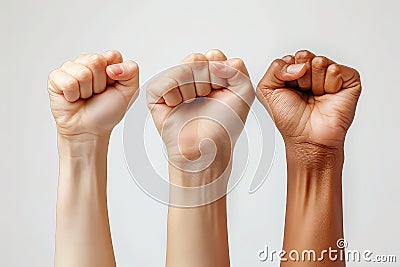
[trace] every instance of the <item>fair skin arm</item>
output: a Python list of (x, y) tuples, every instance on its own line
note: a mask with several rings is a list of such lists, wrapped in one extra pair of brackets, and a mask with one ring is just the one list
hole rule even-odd
[[(316, 56), (308, 51), (299, 51), (294, 56), (290, 55), (274, 61), (258, 85), (257, 96), (261, 102), (271, 114), (285, 142), (287, 163), (287, 197), (284, 244), (283, 248), (287, 253), (295, 249), (301, 254), (305, 250), (315, 250), (317, 259), (321, 256), (321, 252), (330, 248), (338, 250), (337, 240), (343, 238), (342, 179), (342, 172), (344, 160), (344, 141), (346, 133), (353, 120), (358, 99), (361, 92), (360, 76), (356, 70), (336, 63), (326, 57)], [(329, 255), (325, 253), (323, 261), (293, 261), (286, 254), (281, 266), (332, 266), (338, 267), (345, 266), (345, 262), (339, 259), (334, 261), (329, 259)]]
[[(245, 67), (242, 61), (238, 59), (227, 59), (225, 55), (218, 50), (211, 50), (204, 54), (192, 54), (184, 60), (183, 64), (173, 68), (154, 80), (147, 89), (148, 103), (156, 126), (166, 146), (169, 160), (170, 198), (170, 205), (168, 210), (167, 245), (166, 265), (175, 267), (196, 266), (229, 266), (229, 253), (226, 206), (226, 187), (230, 175), (232, 151), (237, 138), (242, 130), (251, 104), (254, 98), (254, 92)], [(188, 187), (188, 191), (180, 190), (179, 186)], [(214, 187), (202, 188), (216, 182)], [(211, 62), (220, 62), (216, 66)], [(225, 129), (220, 125), (229, 126)]]
[(57, 207), (56, 246), (55, 266), (115, 266), (115, 262), (109, 226), (107, 206), (106, 186), (107, 182), (107, 161), (108, 137), (100, 138), (96, 140), (91, 139), (86, 141), (72, 141), (63, 137), (59, 136), (58, 143), (60, 162)]
[(101, 54), (95, 54), (81, 55), (73, 61), (68, 61), (49, 75), (48, 89), (52, 112), (56, 122), (58, 135), (59, 167), (59, 178), (57, 206), (55, 267), (72, 266), (83, 267), (92, 266), (116, 266), (115, 262), (109, 225), (106, 194), (107, 178), (107, 156), (109, 139), (112, 129), (123, 117), (138, 88), (138, 68), (136, 63), (129, 61), (123, 62), (121, 54), (116, 51), (108, 51)]

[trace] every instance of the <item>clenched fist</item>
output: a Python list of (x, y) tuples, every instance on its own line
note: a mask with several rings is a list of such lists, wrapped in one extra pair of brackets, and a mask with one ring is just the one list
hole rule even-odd
[(60, 68), (55, 70), (49, 75), (48, 84), (48, 90), (50, 97), (51, 108), (57, 125), (58, 133), (65, 137), (85, 135), (94, 137), (98, 136), (109, 135), (114, 126), (122, 119), (130, 103), (138, 90), (139, 84), (138, 66), (135, 62), (129, 61), (124, 62), (120, 53), (116, 51), (108, 51), (101, 54), (87, 54), (78, 56), (75, 60), (65, 62)]
[(254, 90), (243, 61), (239, 59), (228, 59), (220, 50), (211, 50), (204, 54), (193, 54), (187, 57), (181, 64), (166, 71), (151, 81), (147, 89), (147, 101), (156, 126), (166, 146), (170, 162), (182, 171), (195, 172), (220, 164), (219, 168), (225, 169), (230, 161), (231, 155), (234, 145), (242, 130), (252, 103), (254, 99)]
[(337, 63), (323, 56), (317, 56), (308, 51), (299, 51), (294, 56), (290, 55), (274, 61), (258, 84), (257, 93), (258, 98), (271, 114), (286, 143), (295, 145), (304, 144), (324, 148), (339, 148), (343, 146), (346, 133), (354, 118), (357, 102), (361, 92), (361, 86), (360, 77), (357, 71), (349, 67)]

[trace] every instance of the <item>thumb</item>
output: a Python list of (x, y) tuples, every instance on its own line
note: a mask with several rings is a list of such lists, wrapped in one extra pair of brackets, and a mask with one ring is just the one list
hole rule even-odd
[(256, 94), (257, 98), (260, 102), (266, 109), (273, 119), (273, 114), (270, 106), (270, 102), (273, 90), (276, 89), (285, 87), (286, 83), (292, 81), (296, 80), (304, 76), (307, 71), (307, 67), (305, 63), (301, 64), (290, 64), (285, 61), (281, 59), (276, 59), (272, 63), (263, 77), (260, 81), (258, 85), (256, 90)]
[(244, 78), (245, 79), (249, 80), (249, 75), (244, 63), (241, 59), (237, 58), (233, 58), (225, 61), (211, 61), (210, 64), (210, 71), (218, 77), (220, 78), (227, 79), (229, 84), (232, 86), (243, 83)]
[(138, 88), (139, 80), (139, 70), (138, 65), (136, 62), (132, 61), (125, 61), (125, 62), (114, 64), (107, 66), (106, 71), (107, 75), (118, 84), (115, 86), (117, 86), (121, 89), (131, 89), (134, 87)]
[(233, 58), (225, 61), (214, 62), (210, 62), (210, 71), (216, 76), (227, 80), (227, 88), (231, 91), (235, 93), (240, 97), (249, 105), (250, 107), (254, 99), (254, 89), (251, 81), (246, 67), (242, 59), (237, 58)]
[(106, 72), (109, 78), (115, 81), (113, 85), (116, 89), (120, 90), (130, 99), (136, 92), (139, 86), (139, 71), (138, 64), (133, 61), (126, 61), (124, 62), (110, 65), (106, 67)]
[(280, 88), (285, 87), (286, 82), (293, 81), (298, 79), (302, 77), (307, 71), (307, 67), (305, 63), (299, 64), (289, 64), (281, 59), (276, 59), (272, 63), (263, 77), (259, 83), (258, 89), (263, 90), (271, 90)]

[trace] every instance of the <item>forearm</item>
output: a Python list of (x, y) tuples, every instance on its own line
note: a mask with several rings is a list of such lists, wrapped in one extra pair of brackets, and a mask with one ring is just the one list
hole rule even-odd
[(60, 165), (57, 206), (56, 243), (55, 265), (58, 267), (69, 266), (83, 267), (94, 266), (115, 266), (115, 263), (109, 226), (107, 204), (106, 188), (108, 137), (103, 138), (83, 140), (67, 140), (59, 136), (58, 142)]
[[(309, 144), (300, 146), (294, 145), (286, 145), (288, 179), (287, 182), (287, 202), (286, 211), (285, 234), (283, 249), (288, 253), (285, 257), (288, 261), (283, 261), (281, 266), (345, 266), (345, 262), (340, 260), (340, 253), (332, 252), (331, 257), (329, 254), (329, 249), (338, 250), (337, 244), (337, 240), (343, 238), (342, 184), (343, 153), (343, 149), (326, 149)], [(294, 261), (289, 254), (291, 250), (296, 250), (300, 256), (298, 261)], [(303, 254), (304, 250), (315, 251), (315, 257), (311, 254), (311, 262), (309, 261), (308, 254)], [(334, 256), (339, 256), (336, 260)]]
[[(229, 266), (229, 252), (226, 207), (226, 189), (227, 177), (222, 175), (219, 181), (223, 186), (217, 186), (194, 192), (190, 192), (191, 196), (179, 191), (170, 190), (170, 195), (172, 202), (177, 201), (184, 203), (185, 199), (190, 199), (188, 204), (193, 203), (208, 203), (211, 198), (220, 195), (224, 196), (208, 204), (195, 207), (180, 207), (170, 206), (168, 210), (167, 249), (167, 266), (180, 267), (184, 267), (189, 266), (193, 267), (214, 266)], [(197, 187), (209, 183), (212, 178), (221, 174), (217, 171), (213, 171), (212, 168), (200, 174), (184, 174), (170, 168), (170, 182), (189, 187)]]

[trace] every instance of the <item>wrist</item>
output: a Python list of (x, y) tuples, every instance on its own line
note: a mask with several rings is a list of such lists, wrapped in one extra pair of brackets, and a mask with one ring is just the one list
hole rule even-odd
[(201, 142), (196, 141), (192, 143), (196, 144), (191, 146), (187, 144), (181, 147), (177, 146), (167, 147), (169, 164), (170, 182), (174, 183), (181, 186), (202, 186), (218, 179), (224, 174), (228, 173), (228, 177), (230, 173), (230, 167), (233, 149), (230, 142), (220, 141), (212, 141), (205, 139)]
[(77, 158), (92, 157), (92, 158), (104, 155), (107, 155), (110, 135), (99, 136), (90, 134), (68, 135), (59, 134), (57, 139), (59, 156), (61, 158)]
[(227, 187), (231, 171), (231, 165), (229, 161), (222, 169), (218, 163), (214, 163), (206, 169), (195, 173), (187, 172), (177, 169), (173, 166), (169, 165), (170, 190), (169, 189), (170, 203), (172, 206), (189, 207), (202, 206), (217, 201), (217, 202), (225, 196), (227, 191)]
[(68, 199), (74, 202), (78, 194), (89, 194), (87, 197), (94, 200), (105, 195), (106, 188), (107, 166), (107, 158), (109, 137), (105, 136), (82, 135), (66, 136), (59, 134), (58, 137), (59, 167), (59, 183), (58, 190), (59, 200), (67, 201)]
[(316, 143), (310, 142), (305, 142), (299, 143), (297, 142), (285, 141), (285, 145), (286, 155), (288, 165), (294, 166), (295, 168), (300, 169), (318, 172), (332, 170), (342, 169), (343, 164), (344, 160), (344, 143), (333, 147), (330, 147)]
[[(311, 143), (287, 143), (286, 146), (287, 170), (288, 176), (287, 184), (288, 188), (288, 195), (298, 195), (299, 193), (303, 194), (305, 198), (312, 197), (323, 198), (328, 195), (332, 196), (333, 199), (341, 199), (342, 185), (342, 172), (344, 160), (344, 151), (343, 146), (333, 148)], [(316, 193), (309, 195), (310, 190)]]

